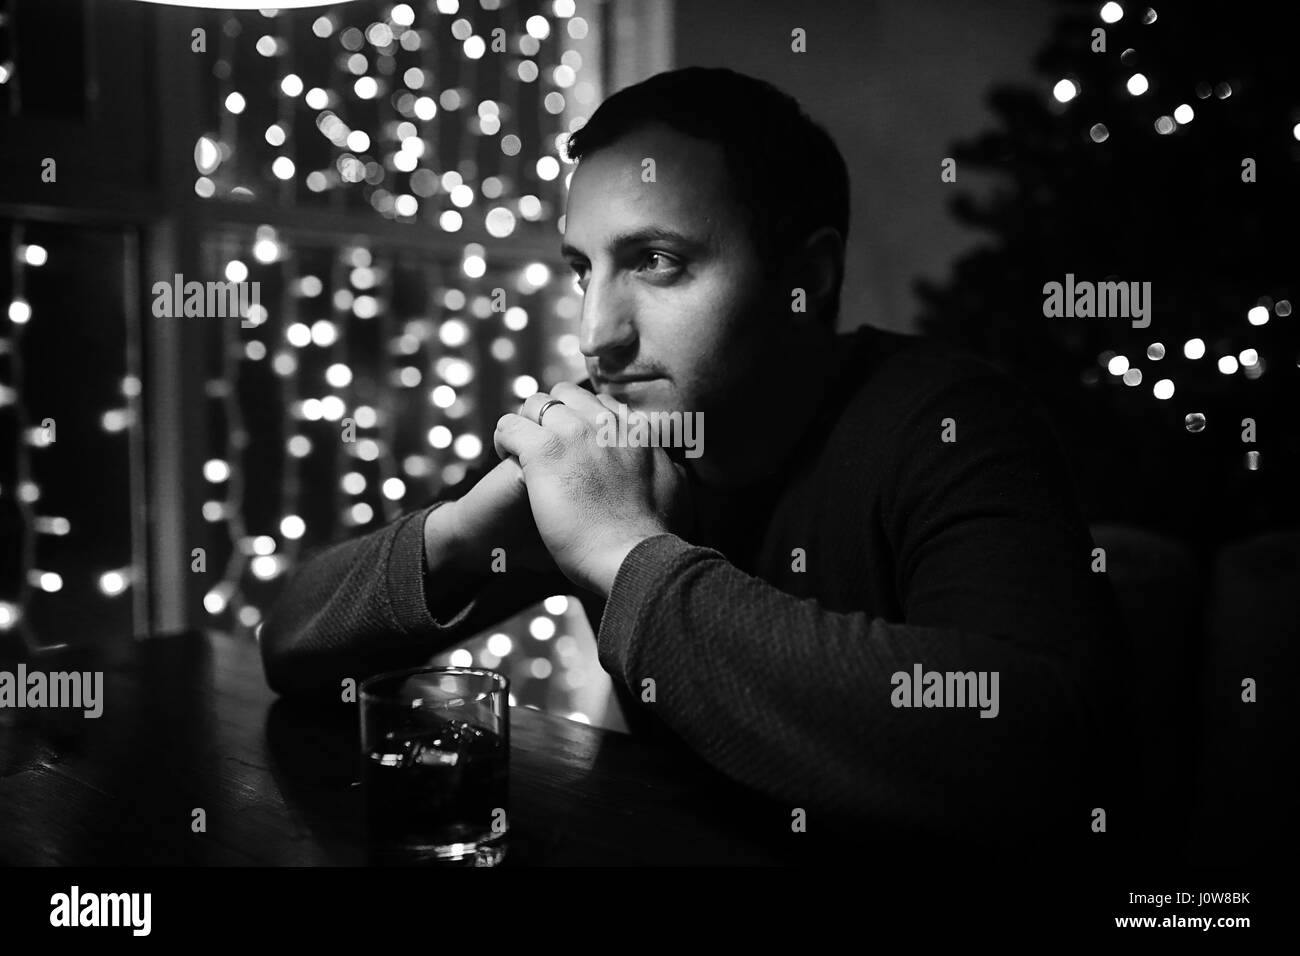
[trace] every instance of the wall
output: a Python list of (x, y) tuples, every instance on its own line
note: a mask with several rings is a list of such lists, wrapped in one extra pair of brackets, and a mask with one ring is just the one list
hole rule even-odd
[[(983, 183), (959, 170), (958, 185), (940, 183), (939, 166), (951, 143), (991, 127), (995, 119), (984, 103), (985, 92), (998, 81), (1038, 82), (1031, 63), (1049, 30), (1058, 4), (1015, 0), (969, 4), (938, 0), (824, 0), (798, 5), (762, 0), (689, 0), (675, 4), (675, 65), (724, 66), (768, 80), (796, 97), (834, 136), (849, 165), (853, 195), (841, 329), (864, 323), (912, 332), (917, 305), (910, 286), (916, 275), (943, 277), (954, 258), (979, 241), (979, 235), (959, 227), (946, 210), (955, 189)], [(790, 31), (796, 26), (807, 30), (807, 53), (790, 51)]]

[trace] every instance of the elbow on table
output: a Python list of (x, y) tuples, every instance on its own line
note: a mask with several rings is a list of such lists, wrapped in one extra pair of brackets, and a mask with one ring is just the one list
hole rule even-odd
[(260, 655), (265, 679), (271, 690), (282, 697), (292, 697), (308, 695), (319, 695), (329, 689), (327, 685), (303, 657), (300, 638), (296, 630), (278, 619), (274, 613), (264, 622), (258, 638)]
[(274, 633), (265, 625), (259, 639), (259, 647), (264, 677), (270, 689), (280, 696), (290, 696), (294, 691), (292, 669), (285, 649)]
[(270, 689), (282, 697), (340, 701), (349, 687), (357, 693), (362, 681), (378, 673), (422, 666), (436, 647), (429, 646), (426, 635), (353, 630), (345, 634), (324, 632), (312, 626), (312, 619), (292, 621), (278, 619), (273, 611), (264, 624), (259, 637), (259, 647), (264, 676)]

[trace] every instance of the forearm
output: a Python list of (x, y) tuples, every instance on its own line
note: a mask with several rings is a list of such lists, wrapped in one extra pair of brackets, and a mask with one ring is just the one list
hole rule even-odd
[[(663, 535), (633, 550), (616, 578), (599, 632), (600, 661), (641, 700), (646, 679), (654, 680), (654, 702), (645, 704), (698, 754), (725, 774), (794, 807), (817, 807), (880, 824), (940, 832), (997, 824), (1035, 828), (1059, 812), (1078, 782), (1068, 780), (1095, 727), (1089, 674), (1046, 646), (1035, 646), (953, 629), (892, 624), (862, 613), (833, 613), (739, 571), (716, 552)], [(912, 676), (917, 665), (924, 671), (998, 673), (997, 717), (981, 718), (977, 707), (896, 707), (896, 673)]]
[(334, 546), (308, 559), (291, 574), (263, 625), (259, 637), (264, 668), (270, 687), (283, 695), (337, 690), (345, 677), (359, 679), (380, 669), (412, 665), (436, 648), (429, 639), (430, 616), (424, 590), (423, 511), (407, 515), (374, 532)]
[(472, 599), (474, 594), (484, 582), (481, 560), (477, 569), (471, 566), (462, 546), (454, 508), (434, 505), (427, 513), (423, 527), (425, 580), (430, 584), (429, 609), (435, 621), (441, 624), (454, 619)]
[(417, 666), (432, 656), (563, 587), (562, 583), (523, 570), (500, 575), (472, 572), (459, 560), (442, 521), (430, 520), (445, 508), (437, 506), (405, 516), (379, 530), (335, 546), (307, 560), (291, 575), (260, 632), (260, 646), (268, 684), (280, 694), (337, 693), (344, 678), (360, 679), (385, 670)]

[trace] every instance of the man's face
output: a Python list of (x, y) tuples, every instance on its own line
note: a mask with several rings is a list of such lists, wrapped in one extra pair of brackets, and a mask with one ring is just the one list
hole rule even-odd
[[(573, 176), (567, 205), (563, 252), (584, 295), (579, 342), (596, 390), (639, 410), (717, 411), (738, 404), (750, 388), (770, 387), (779, 348), (770, 271), (760, 260), (729, 183), (722, 148), (656, 123), (634, 131), (583, 158)], [(654, 159), (655, 182), (642, 181), (643, 160)]]

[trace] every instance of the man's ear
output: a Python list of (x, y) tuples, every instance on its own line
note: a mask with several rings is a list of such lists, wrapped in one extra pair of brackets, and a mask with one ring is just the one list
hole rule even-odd
[(844, 264), (844, 242), (839, 232), (832, 227), (826, 226), (818, 229), (807, 237), (796, 250), (789, 263), (792, 287), (804, 288), (807, 299), (807, 314), (819, 317), (830, 306), (843, 274)]
[(844, 241), (838, 231), (831, 227), (822, 227), (809, 236), (803, 243), (802, 254), (810, 284), (809, 291), (810, 296), (815, 296), (821, 305), (828, 305), (842, 277), (844, 266)]

